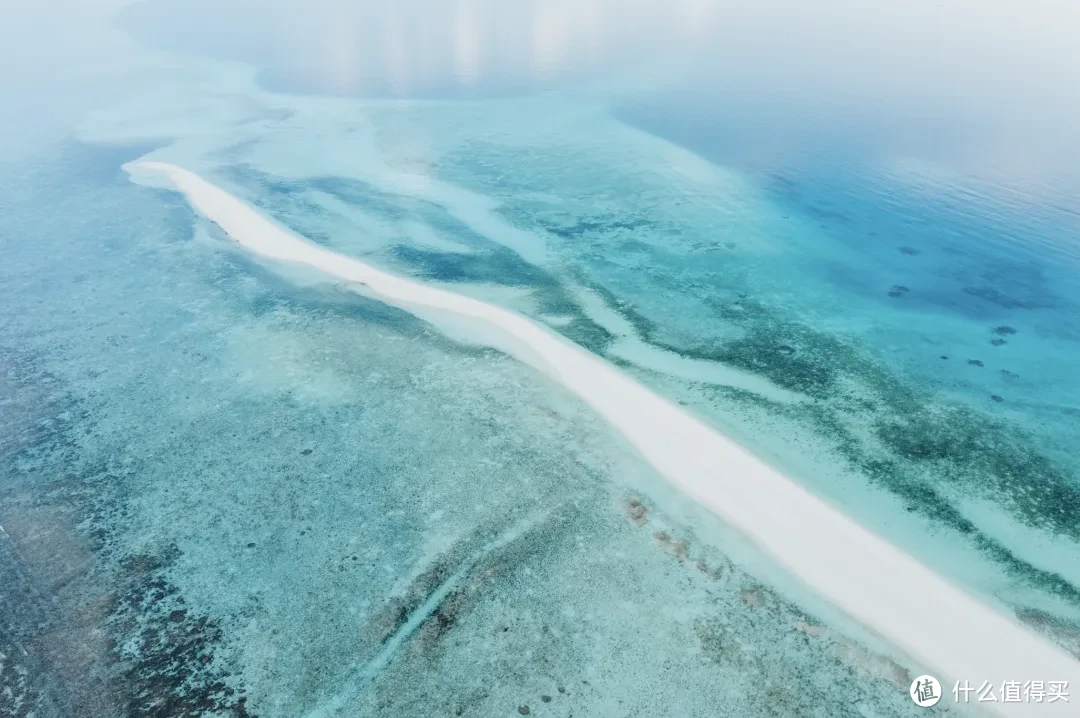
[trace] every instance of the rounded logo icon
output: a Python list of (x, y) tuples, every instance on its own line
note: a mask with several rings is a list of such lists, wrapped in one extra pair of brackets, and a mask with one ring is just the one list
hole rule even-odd
[(928, 675), (923, 675), (916, 678), (911, 684), (909, 693), (913, 701), (920, 707), (930, 707), (936, 705), (942, 697), (941, 686), (937, 679)]

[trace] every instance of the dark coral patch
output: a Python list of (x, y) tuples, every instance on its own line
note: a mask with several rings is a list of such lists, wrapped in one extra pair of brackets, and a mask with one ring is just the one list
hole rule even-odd
[(779, 386), (813, 396), (826, 396), (836, 380), (838, 374), (828, 364), (803, 355), (790, 345), (778, 341), (767, 335), (757, 335), (730, 342), (712, 352), (703, 353), (701, 358), (707, 358), (765, 376)]
[(896, 454), (911, 461), (924, 462), (949, 484), (982, 488), (998, 495), (1001, 501), (1027, 523), (1076, 538), (1080, 536), (1080, 489), (1063, 470), (1018, 438), (1009, 438), (999, 421), (965, 408), (954, 408), (950, 410), (910, 415), (903, 421), (882, 422), (876, 429), (877, 436)]
[(604, 220), (590, 220), (582, 219), (570, 224), (540, 223), (545, 230), (564, 239), (575, 239), (590, 233), (597, 233), (608, 234), (619, 231), (634, 231), (654, 226), (654, 223), (644, 219), (619, 219), (613, 218)]
[(963, 287), (964, 293), (984, 300), (1005, 309), (1036, 309), (1054, 307), (1053, 303), (1047, 298), (1040, 296), (1028, 298), (1021, 298), (1007, 294), (993, 287), (981, 286)]
[(242, 687), (235, 687), (226, 671), (214, 663), (215, 650), (223, 642), (223, 632), (218, 622), (206, 616), (191, 616), (187, 608), (171, 608), (185, 603), (175, 587), (164, 578), (165, 572), (180, 555), (174, 546), (159, 555), (136, 555), (122, 563), (131, 587), (117, 606), (110, 624), (134, 638), (122, 658), (125, 664), (124, 681), (130, 688), (128, 714), (159, 718), (172, 717), (194, 718), (212, 713), (237, 717), (249, 716)]
[(470, 253), (443, 252), (398, 245), (392, 250), (396, 258), (407, 263), (423, 276), (437, 281), (483, 283), (528, 288), (533, 290), (540, 311), (549, 315), (566, 317), (571, 320), (558, 328), (560, 332), (574, 341), (597, 353), (602, 353), (614, 338), (606, 329), (589, 318), (571, 296), (561, 281), (552, 274), (523, 260), (517, 253), (505, 248), (497, 248)]

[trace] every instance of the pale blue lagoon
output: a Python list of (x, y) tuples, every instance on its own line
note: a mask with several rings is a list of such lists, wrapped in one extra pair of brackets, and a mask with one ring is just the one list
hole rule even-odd
[[(1070, 714), (1064, 705), (955, 703), (954, 681), (1080, 678), (1080, 187), (1078, 12), (1069, 3), (794, 3), (506, 1), (71, 0), (0, 10), (0, 713), (40, 718), (136, 716), (854, 716)], [(744, 447), (757, 459), (932, 572), (981, 610), (1060, 657), (1061, 675), (970, 675), (952, 672), (956, 642), (906, 641), (888, 631), (890, 606), (864, 605), (857, 546), (808, 564), (724, 510), (773, 485), (742, 468), (708, 500), (682, 483), (557, 368), (437, 312), (423, 312), (306, 265), (263, 258), (191, 195), (138, 175), (140, 161), (184, 167), (314, 244), (397, 276), (512, 311), (576, 345)], [(953, 621), (927, 583), (896, 597), (896, 619)], [(832, 534), (778, 495), (778, 520), (809, 541)], [(911, 680), (928, 672), (940, 678), (946, 696), (931, 710), (911, 701)]]

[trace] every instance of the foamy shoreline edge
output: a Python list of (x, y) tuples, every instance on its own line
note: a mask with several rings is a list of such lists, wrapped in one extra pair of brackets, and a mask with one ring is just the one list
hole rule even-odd
[[(716, 430), (656, 394), (599, 357), (520, 315), (479, 301), (393, 275), (318, 246), (276, 224), (239, 199), (188, 170), (168, 163), (145, 161), (123, 166), (136, 181), (166, 179), (201, 213), (248, 250), (267, 258), (309, 266), (341, 281), (363, 285), (364, 292), (444, 327), (467, 322), (470, 335), (519, 359), (569, 388), (617, 429), (663, 475), (693, 499), (740, 530), (793, 575), (854, 618), (927, 666), (939, 679), (1001, 682), (1005, 680), (1066, 680), (1080, 686), (1080, 664), (1063, 651), (973, 597), (817, 497)], [(1005, 715), (1030, 715), (1030, 704), (982, 704)], [(1038, 711), (1042, 716), (1056, 712), (1045, 703)], [(1057, 703), (1063, 714), (1070, 704)]]

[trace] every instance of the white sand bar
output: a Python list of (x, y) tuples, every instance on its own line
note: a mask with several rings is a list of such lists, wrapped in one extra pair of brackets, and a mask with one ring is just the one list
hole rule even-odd
[(187, 197), (192, 206), (250, 251), (271, 259), (306, 265), (344, 282), (362, 285), (358, 290), (422, 317), (452, 332), (466, 329), (470, 336), (517, 357), (572, 390), (622, 433), (656, 469), (687, 494), (737, 528), (794, 575), (845, 612), (925, 665), (945, 686), (943, 704), (952, 703), (952, 680), (966, 679), (976, 686), (986, 679), (998, 690), (1004, 680), (1070, 681), (1071, 702), (1050, 704), (979, 704), (1006, 715), (1080, 715), (1080, 662), (1003, 614), (971, 596), (751, 454), (712, 427), (669, 402), (602, 359), (528, 319), (509, 311), (381, 271), (313, 244), (273, 222), (242, 201), (185, 169), (160, 162), (139, 162), (125, 167), (132, 175), (155, 185), (166, 179)]

